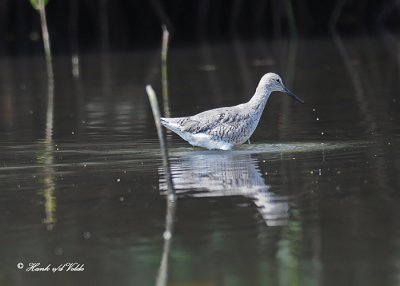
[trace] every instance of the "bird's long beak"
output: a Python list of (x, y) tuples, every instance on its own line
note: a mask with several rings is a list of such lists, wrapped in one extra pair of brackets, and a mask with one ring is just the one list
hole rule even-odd
[(297, 101), (302, 104), (304, 104), (304, 100), (302, 100), (302, 99), (298, 97), (288, 89), (285, 87), (283, 87), (284, 91), (287, 95), (291, 97)]

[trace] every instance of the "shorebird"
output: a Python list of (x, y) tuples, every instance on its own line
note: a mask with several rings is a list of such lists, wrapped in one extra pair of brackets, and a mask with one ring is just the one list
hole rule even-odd
[(252, 98), (248, 102), (234, 106), (217, 108), (205, 111), (192, 116), (172, 118), (161, 118), (161, 124), (175, 133), (192, 145), (210, 149), (230, 150), (233, 146), (241, 144), (249, 140), (257, 126), (268, 99), (273, 91), (278, 91), (283, 92), (297, 101), (303, 104), (305, 102), (285, 87), (280, 76), (274, 73), (267, 73), (261, 79)]

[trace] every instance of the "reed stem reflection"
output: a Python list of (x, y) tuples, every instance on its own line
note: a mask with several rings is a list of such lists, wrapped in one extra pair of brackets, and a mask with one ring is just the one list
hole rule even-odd
[(55, 184), (54, 156), (53, 134), (54, 110), (54, 82), (53, 78), (48, 78), (47, 95), (46, 127), (45, 132), (45, 139), (43, 143), (44, 147), (43, 153), (39, 156), (39, 160), (44, 166), (44, 180), (43, 182), (44, 186), (43, 190), (43, 194), (45, 201), (44, 205), (45, 209), (45, 218), (42, 222), (48, 226), (46, 227), (50, 230), (53, 228), (56, 221), (56, 207)]

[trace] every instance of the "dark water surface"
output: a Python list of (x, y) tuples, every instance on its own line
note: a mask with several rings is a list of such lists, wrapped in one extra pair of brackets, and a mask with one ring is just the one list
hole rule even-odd
[[(47, 85), (43, 58), (0, 59), (0, 285), (152, 285), (166, 277), (169, 285), (400, 285), (400, 108), (400, 63), (398, 38), (384, 35), (370, 38), (343, 39), (337, 38), (273, 42), (237, 42), (215, 45), (202, 44), (197, 47), (172, 47), (169, 58), (170, 110), (172, 116), (185, 116), (215, 107), (237, 104), (249, 100), (262, 74), (271, 71), (279, 73), (287, 86), (307, 102), (303, 106), (278, 93), (271, 97), (250, 145), (244, 145), (228, 152), (210, 151), (192, 147), (173, 134), (168, 133), (173, 181), (179, 198), (167, 208), (165, 179), (153, 120), (144, 87), (149, 82), (161, 96), (159, 58), (159, 51), (143, 51), (126, 54), (82, 55), (79, 60), (79, 77), (74, 79), (70, 57), (56, 57), (54, 90)], [(35, 273), (25, 271), (31, 261), (54, 267), (69, 262), (84, 264), (83, 272)], [(47, 102), (54, 92), (53, 109)], [(167, 210), (167, 221), (172, 231), (165, 231)], [(17, 269), (18, 262), (25, 264), (22, 270)]]

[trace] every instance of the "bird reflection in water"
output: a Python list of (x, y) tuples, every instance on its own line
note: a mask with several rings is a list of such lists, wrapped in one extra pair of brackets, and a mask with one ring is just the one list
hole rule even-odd
[[(171, 160), (171, 169), (174, 188), (178, 197), (193, 197), (197, 198), (212, 197), (241, 196), (248, 198), (252, 201), (265, 221), (268, 226), (277, 226), (286, 224), (289, 216), (289, 205), (287, 197), (275, 194), (270, 190), (270, 186), (266, 184), (257, 163), (257, 159), (253, 158), (248, 154), (236, 154), (233, 152), (192, 152), (183, 154), (175, 159)], [(161, 175), (160, 184), (160, 189), (164, 195), (167, 188), (164, 177)], [(160, 173), (163, 173), (163, 169), (160, 169)]]

